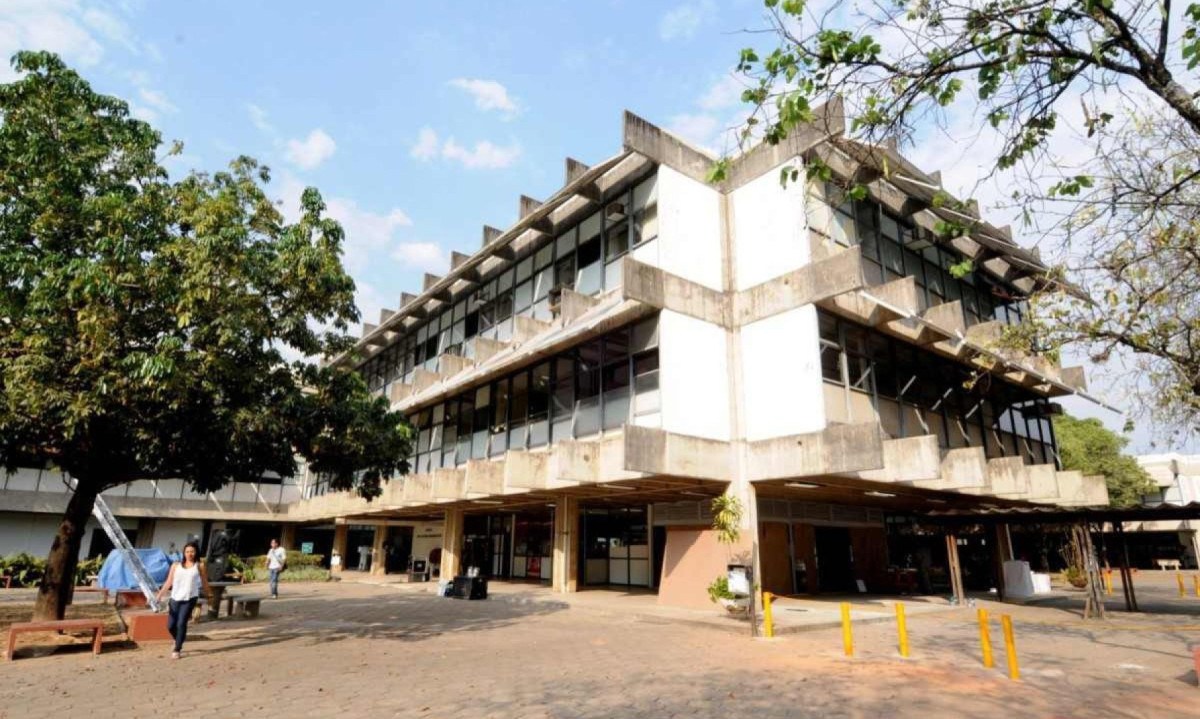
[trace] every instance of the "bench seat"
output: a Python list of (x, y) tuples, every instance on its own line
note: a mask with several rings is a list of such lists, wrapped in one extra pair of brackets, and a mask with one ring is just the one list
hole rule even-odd
[(66, 619), (62, 620), (34, 621), (11, 624), (9, 628), (7, 648), (5, 654), (6, 661), (12, 661), (14, 653), (17, 635), (21, 633), (57, 631), (76, 631), (91, 630), (93, 634), (93, 654), (98, 655), (101, 651), (104, 621), (97, 619)]
[(227, 597), (228, 604), (227, 613), (228, 616), (241, 616), (245, 618), (256, 618), (260, 610), (261, 602), (269, 597), (266, 595), (260, 596), (231, 596)]

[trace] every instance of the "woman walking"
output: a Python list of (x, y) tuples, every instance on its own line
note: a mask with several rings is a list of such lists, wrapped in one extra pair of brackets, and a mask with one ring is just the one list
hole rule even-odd
[(168, 630), (175, 641), (172, 658), (176, 659), (180, 658), (183, 644), (186, 638), (188, 622), (197, 603), (201, 588), (211, 602), (211, 591), (206, 577), (200, 565), (198, 544), (190, 541), (184, 547), (182, 560), (171, 565), (168, 576), (158, 593), (159, 602), (169, 590), (170, 594), (168, 624)]

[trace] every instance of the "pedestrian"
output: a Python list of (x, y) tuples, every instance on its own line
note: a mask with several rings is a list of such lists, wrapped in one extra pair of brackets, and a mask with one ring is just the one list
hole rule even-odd
[(156, 595), (160, 601), (166, 593), (170, 592), (168, 623), (168, 630), (175, 642), (172, 654), (173, 659), (180, 659), (183, 645), (186, 638), (188, 622), (195, 607), (202, 587), (208, 600), (212, 602), (212, 593), (206, 576), (199, 559), (199, 546), (193, 541), (189, 541), (184, 547), (181, 560), (172, 564), (166, 580)]
[(368, 571), (369, 566), (371, 547), (367, 545), (360, 545), (358, 548), (359, 557), (358, 566), (358, 571)]
[(267, 554), (267, 560), (269, 575), (269, 586), (271, 598), (278, 599), (278, 585), (279, 575), (286, 567), (286, 563), (287, 559), (286, 552), (279, 544), (278, 540), (274, 538), (270, 540), (270, 548)]

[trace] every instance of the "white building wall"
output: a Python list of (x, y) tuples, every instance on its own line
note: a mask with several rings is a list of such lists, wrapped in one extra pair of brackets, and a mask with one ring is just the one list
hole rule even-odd
[(442, 546), (443, 524), (439, 522), (414, 523), (412, 547), (412, 558), (417, 559), (428, 559), (430, 552), (434, 549)]
[(149, 546), (168, 552), (173, 542), (177, 551), (182, 551), (184, 544), (190, 539), (194, 538), (198, 540), (203, 536), (203, 522), (198, 520), (182, 520), (156, 519)]
[(789, 161), (730, 193), (729, 203), (736, 256), (736, 286), (738, 290), (744, 290), (807, 264), (810, 260), (803, 179), (789, 183), (784, 188), (779, 181), (779, 171), (785, 165), (800, 165), (799, 161)]
[(816, 309), (811, 304), (742, 327), (741, 332), (746, 439), (752, 441), (781, 436), (817, 431), (825, 427), (825, 418), (818, 342)]
[(662, 429), (681, 434), (721, 440), (730, 440), (729, 377), (725, 329), (721, 327), (664, 309), (659, 320), (660, 346), (659, 350)]
[(664, 165), (659, 168), (658, 190), (659, 233), (657, 243), (658, 264), (663, 270), (718, 290), (722, 290), (722, 277), (720, 193), (716, 189), (688, 177)]

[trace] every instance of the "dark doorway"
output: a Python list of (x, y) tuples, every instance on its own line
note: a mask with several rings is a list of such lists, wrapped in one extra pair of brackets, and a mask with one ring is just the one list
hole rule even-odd
[(651, 577), (652, 581), (652, 587), (657, 588), (660, 584), (662, 574), (663, 562), (666, 546), (666, 526), (654, 526), (652, 533), (652, 554), (653, 564)]
[(823, 592), (855, 591), (853, 559), (850, 531), (844, 527), (815, 527), (815, 538), (816, 558), (819, 580), (819, 589)]
[(384, 573), (402, 573), (407, 571), (409, 560), (411, 556), (413, 536), (413, 527), (402, 526), (404, 527), (387, 527), (383, 548)]
[(348, 569), (362, 571), (370, 570), (371, 555), (374, 539), (375, 527), (370, 525), (349, 525), (347, 532), (346, 552), (347, 556), (343, 565)]
[[(110, 539), (102, 528), (97, 527), (93, 530), (88, 552), (83, 558), (93, 558), (99, 556), (107, 557), (114, 547)], [(137, 529), (126, 529), (124, 532), (132, 546), (136, 546), (137, 536)]]

